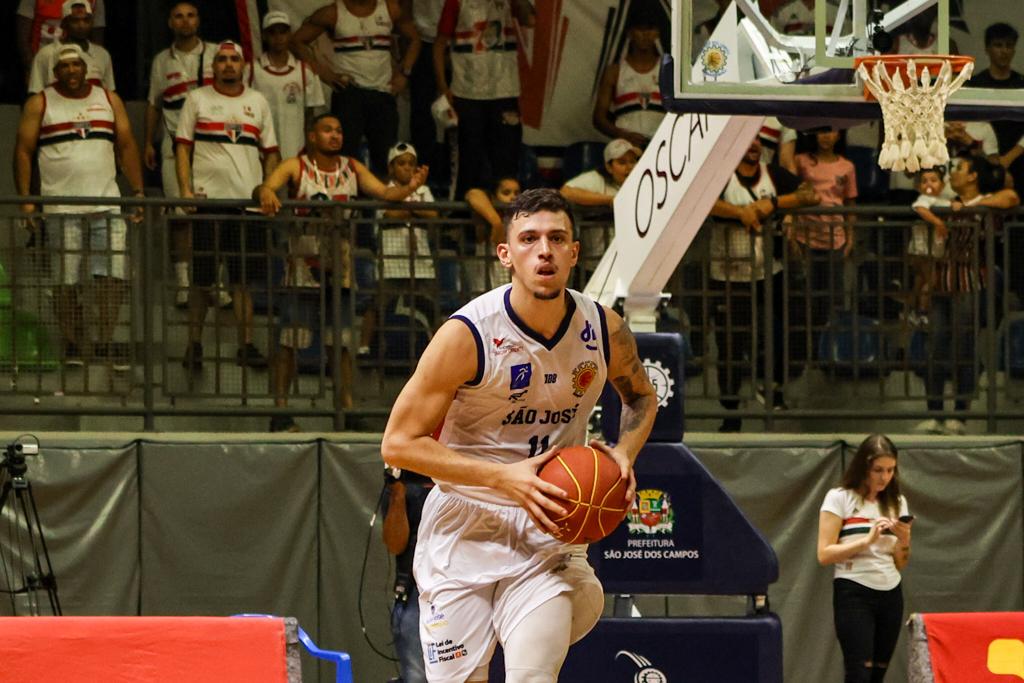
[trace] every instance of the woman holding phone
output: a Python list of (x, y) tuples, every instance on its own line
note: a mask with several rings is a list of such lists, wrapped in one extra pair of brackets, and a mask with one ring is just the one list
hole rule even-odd
[(903, 620), (903, 602), (900, 573), (909, 560), (913, 516), (909, 514), (906, 499), (901, 495), (896, 448), (887, 436), (875, 434), (863, 441), (843, 475), (841, 486), (828, 491), (820, 510), (817, 557), (822, 566), (834, 565), (833, 602), (835, 628), (843, 655), (846, 683), (877, 683), (883, 681), (898, 639)]

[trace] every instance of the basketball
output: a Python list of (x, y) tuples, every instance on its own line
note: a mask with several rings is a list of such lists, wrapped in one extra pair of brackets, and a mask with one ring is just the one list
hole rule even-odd
[(620, 479), (619, 466), (611, 457), (593, 448), (586, 446), (570, 446), (562, 449), (540, 469), (538, 475), (544, 480), (561, 488), (567, 495), (567, 499), (556, 499), (567, 511), (566, 515), (552, 519), (561, 528), (556, 538), (567, 543), (594, 543), (609, 535), (623, 521), (628, 509), (628, 503), (624, 500), (627, 482)]

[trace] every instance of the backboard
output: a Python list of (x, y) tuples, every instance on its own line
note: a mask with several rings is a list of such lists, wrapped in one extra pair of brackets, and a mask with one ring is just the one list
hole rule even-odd
[[(699, 6), (690, 0), (673, 0), (673, 60), (664, 62), (661, 74), (662, 99), (672, 111), (846, 119), (879, 118), (878, 104), (864, 102), (863, 89), (853, 70), (854, 57), (872, 54), (950, 54), (959, 51), (950, 31), (951, 20), (961, 21), (962, 0), (734, 0), (721, 11), (718, 21), (700, 15)], [(999, 90), (973, 86), (969, 83), (950, 98), (946, 120), (1024, 118), (1024, 90)], [(978, 60), (976, 73), (988, 65), (981, 40), (972, 41), (970, 54)]]

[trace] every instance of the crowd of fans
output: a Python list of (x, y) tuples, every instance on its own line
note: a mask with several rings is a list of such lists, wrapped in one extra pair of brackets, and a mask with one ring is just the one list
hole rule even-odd
[[(502, 235), (499, 207), (519, 194), (522, 133), (518, 102), (517, 27), (533, 25), (534, 9), (528, 0), (398, 2), (394, 0), (337, 0), (298, 21), (276, 10), (261, 17), (263, 53), (250, 64), (237, 42), (205, 42), (196, 4), (176, 2), (167, 16), (173, 42), (153, 58), (141, 151), (134, 140), (115, 90), (110, 54), (102, 47), (103, 0), (22, 1), (18, 19), (28, 92), (15, 151), (19, 194), (116, 196), (118, 166), (135, 194), (143, 194), (142, 166), (159, 172), (165, 197), (258, 200), (263, 215), (277, 214), (281, 196), (341, 201), (357, 197), (416, 202), (412, 208), (380, 211), (381, 229), (370, 238), (384, 264), (376, 275), (377, 302), (361, 311), (360, 339), (345, 340), (337, 373), (348, 406), (352, 357), (371, 353), (383, 306), (418, 281), (434, 281), (436, 249), (422, 223), (439, 215), (423, 205), (440, 195), (467, 201), (474, 224), (454, 241), (457, 254), (476, 257), (463, 264), (464, 289), (472, 294), (508, 280), (492, 255)], [(878, 151), (880, 125), (799, 133), (769, 118), (713, 210), (709, 282), (754, 287), (745, 299), (734, 297), (714, 310), (723, 406), (736, 407), (740, 363), (749, 361), (752, 302), (763, 296), (764, 267), (761, 224), (779, 208), (853, 206), (859, 195), (853, 149)], [(915, 269), (905, 318), (952, 331), (972, 310), (961, 295), (972, 293), (972, 273), (949, 272), (949, 255), (964, 252), (946, 215), (973, 202), (1004, 209), (1018, 204), (1012, 179), (1024, 177), (1024, 122), (949, 122), (946, 128), (953, 164), (918, 176), (892, 172), (883, 198), (921, 213), (911, 239), (884, 248), (908, 257)], [(202, 325), (210, 306), (232, 305), (238, 328), (237, 364), (264, 368), (269, 362), (253, 340), (253, 303), (246, 283), (267, 280), (267, 230), (248, 211), (229, 221), (179, 215), (170, 217), (177, 304), (187, 308), (189, 335), (181, 364), (192, 373), (203, 369)], [(662, 50), (660, 3), (635, 2), (627, 18), (623, 50), (600, 76), (592, 118), (595, 129), (610, 137), (598, 166), (566, 180), (561, 192), (577, 206), (610, 206), (664, 116), (657, 76)], [(61, 206), (46, 204), (33, 227), (76, 252), (85, 243), (103, 256), (63, 258), (57, 309), (66, 364), (98, 356), (126, 369), (126, 350), (111, 342), (112, 319), (125, 295), (125, 224), (114, 207)], [(808, 297), (812, 350), (845, 288), (843, 262), (858, 244), (851, 217), (835, 213), (804, 217), (785, 228), (789, 248), (802, 259), (807, 291), (837, 295)], [(348, 297), (357, 276), (350, 260), (354, 244), (335, 245), (342, 262), (333, 269), (317, 237), (287, 234), (283, 286), (326, 291), (332, 271)], [(297, 350), (309, 346), (319, 309), (300, 293), (289, 302), (270, 363), (277, 403), (286, 405)], [(996, 23), (985, 31), (987, 63), (971, 84), (995, 88), (1024, 88), (1024, 76), (1011, 69), (1018, 33), (1010, 24)], [(795, 0), (774, 11), (773, 25), (789, 34), (813, 31), (813, 1)], [(933, 53), (936, 33), (927, 12), (896, 38), (900, 53)], [(94, 318), (82, 312), (83, 273), (108, 289), (107, 306)], [(613, 231), (609, 228), (582, 235), (583, 262), (599, 259)], [(398, 140), (398, 95), (409, 92), (411, 142)], [(760, 378), (763, 393), (779, 408), (785, 405), (782, 377)], [(931, 431), (963, 431), (962, 421), (935, 419), (923, 427)], [(697, 27), (696, 48), (712, 33), (720, 14)], [(291, 418), (280, 418), (273, 429), (294, 429)], [(98, 321), (99, 332), (86, 333), (85, 320)], [(958, 381), (961, 395), (973, 385), (967, 376)], [(740, 429), (739, 419), (728, 419), (722, 429)], [(954, 353), (973, 353), (966, 339)]]

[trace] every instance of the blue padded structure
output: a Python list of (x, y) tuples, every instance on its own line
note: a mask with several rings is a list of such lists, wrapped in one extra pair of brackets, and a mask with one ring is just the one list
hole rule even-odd
[[(659, 398), (659, 410), (648, 442), (659, 442), (678, 443), (682, 441), (684, 429), (684, 417), (683, 386), (685, 364), (688, 357), (689, 347), (683, 335), (676, 333), (641, 333), (636, 335), (638, 354), (654, 384)], [(605, 386), (601, 399), (601, 428), (605, 439), (613, 443), (618, 441), (621, 403), (618, 395), (610, 383)]]
[[(781, 683), (783, 679), (781, 622), (775, 614), (766, 614), (749, 617), (690, 618), (603, 618), (585, 638), (571, 647), (558, 679), (560, 683), (626, 683), (663, 681), (693, 683)], [(489, 679), (492, 683), (505, 681), (503, 656), (499, 647), (491, 663)]]
[(889, 187), (889, 176), (878, 165), (878, 150), (873, 148), (860, 146), (848, 146), (844, 155), (853, 163), (856, 170), (857, 189), (859, 202), (865, 204), (880, 202), (886, 197)]
[[(316, 658), (335, 663), (335, 683), (353, 683), (351, 660), (348, 652), (325, 650), (316, 645), (300, 625), (296, 623), (298, 640), (310, 655)], [(275, 615), (259, 613), (243, 613), (232, 616), (243, 618), (282, 618)]]
[(1000, 326), (998, 335), (999, 343), (999, 369), (1008, 372), (1009, 376), (1015, 379), (1024, 378), (1024, 313), (1013, 313), (1006, 316)]
[(885, 345), (881, 325), (877, 319), (861, 316), (855, 316), (850, 312), (844, 311), (835, 315), (819, 338), (818, 359), (828, 365), (833, 366), (838, 375), (851, 376), (856, 373), (860, 375), (877, 374), (881, 369), (880, 365), (885, 356)]
[(680, 443), (649, 443), (642, 449), (635, 465), (639, 505), (612, 534), (589, 548), (589, 558), (607, 593), (651, 594), (763, 595), (779, 575), (778, 559), (770, 544), (747, 519), (728, 494), (686, 446)]

